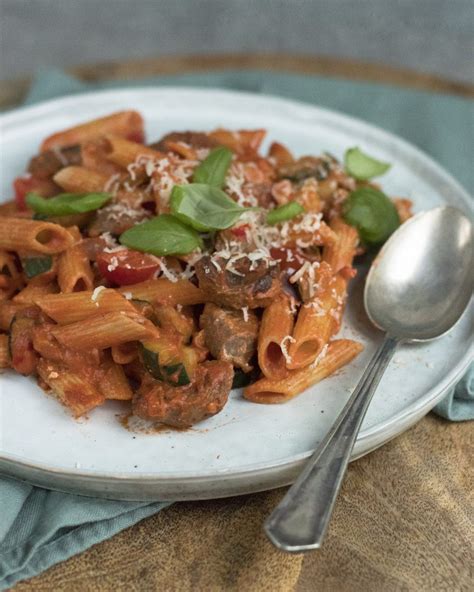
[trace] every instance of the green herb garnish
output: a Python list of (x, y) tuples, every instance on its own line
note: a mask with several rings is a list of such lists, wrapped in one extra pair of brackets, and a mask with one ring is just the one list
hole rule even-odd
[(98, 209), (111, 199), (111, 195), (107, 193), (86, 193), (82, 194), (68, 193), (61, 194), (51, 198), (44, 198), (35, 193), (28, 193), (26, 197), (26, 202), (28, 206), (38, 214), (49, 216), (59, 216), (68, 215), (93, 211)]
[(173, 216), (168, 214), (163, 214), (140, 224), (138, 224), (125, 231), (119, 238), (120, 243), (126, 246), (136, 250), (153, 254), (158, 256), (177, 255), (184, 255), (202, 247), (202, 240), (197, 232)]
[(22, 267), (25, 272), (26, 276), (30, 279), (34, 277), (50, 270), (52, 266), (52, 256), (45, 256), (43, 257), (31, 257), (22, 259)]
[(390, 164), (375, 159), (363, 153), (358, 147), (353, 147), (355, 148), (348, 149), (345, 154), (345, 168), (347, 173), (359, 180), (368, 180), (381, 175), (388, 171), (391, 166)]
[(298, 202), (292, 201), (280, 206), (275, 208), (268, 213), (266, 220), (267, 224), (274, 225), (284, 221), (289, 220), (299, 215), (305, 211), (303, 207)]
[(222, 187), (224, 183), (226, 175), (232, 159), (233, 154), (230, 149), (224, 147), (220, 147), (211, 151), (205, 160), (204, 159), (195, 170), (193, 176), (193, 183), (207, 184), (217, 187)]
[(362, 187), (351, 193), (347, 199), (343, 204), (343, 216), (346, 222), (357, 228), (362, 241), (369, 245), (379, 244), (385, 242), (392, 233), (397, 229), (400, 224), (399, 216), (394, 204), (384, 193), (370, 187)]
[(217, 187), (205, 184), (192, 183), (188, 185), (177, 185), (173, 187), (170, 200), (171, 213), (185, 223), (200, 231), (221, 230), (233, 226), (243, 213), (254, 208), (245, 208), (239, 205), (223, 191)]

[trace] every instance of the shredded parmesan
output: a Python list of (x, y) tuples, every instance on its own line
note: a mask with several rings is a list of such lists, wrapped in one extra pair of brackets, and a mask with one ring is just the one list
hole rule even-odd
[(242, 310), (244, 322), (246, 322), (246, 324), (249, 320), (248, 306), (244, 306), (246, 307), (242, 307), (241, 311)]
[(105, 286), (97, 286), (92, 293), (91, 298), (92, 302), (96, 302), (101, 292), (106, 289)]
[(123, 295), (125, 299), (130, 300), (131, 300), (133, 296), (131, 292), (123, 292), (122, 295)]
[(326, 356), (329, 345), (330, 344), (325, 344), (321, 351), (315, 359), (310, 366), (311, 369), (314, 369), (325, 357)]
[(281, 350), (287, 364), (291, 363), (292, 359), (288, 352), (287, 347), (287, 342), (290, 343), (294, 343), (297, 341), (291, 335), (287, 335), (281, 340), (280, 344)]

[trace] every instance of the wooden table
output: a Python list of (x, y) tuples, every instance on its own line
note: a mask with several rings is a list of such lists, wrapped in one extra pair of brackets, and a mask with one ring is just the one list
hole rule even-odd
[[(284, 489), (223, 500), (180, 503), (125, 530), (114, 537), (15, 587), (15, 592), (51, 590), (59, 591), (186, 590), (293, 591), (375, 592), (408, 591), (456, 591), (472, 589), (472, 517), (474, 482), (472, 466), (472, 424), (448, 423), (430, 414), (407, 432), (378, 450), (350, 465), (324, 547), (321, 551), (303, 555), (286, 555), (273, 548), (262, 533), (262, 522), (284, 494)], [(376, 81), (474, 97), (474, 87), (448, 81), (428, 75), (379, 66), (323, 58), (286, 56), (220, 56), (216, 57), (175, 57), (75, 68), (70, 72), (88, 80), (118, 79), (226, 68), (266, 68)], [(0, 107), (10, 106), (20, 101), (29, 81), (0, 84)]]

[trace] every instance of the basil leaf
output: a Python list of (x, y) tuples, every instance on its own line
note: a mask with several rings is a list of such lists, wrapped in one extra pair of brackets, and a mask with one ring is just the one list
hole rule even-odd
[(26, 275), (29, 279), (50, 270), (52, 266), (52, 256), (45, 256), (43, 257), (33, 257), (22, 259), (22, 266), (24, 271)]
[(346, 222), (358, 229), (361, 240), (370, 245), (384, 243), (400, 224), (398, 213), (392, 201), (382, 192), (369, 187), (363, 187), (351, 193), (343, 204), (343, 216)]
[(355, 148), (348, 149), (345, 154), (345, 167), (347, 173), (359, 180), (368, 180), (381, 175), (388, 171), (391, 166), (390, 164), (375, 159), (363, 153), (358, 147), (353, 147)]
[(197, 232), (169, 214), (163, 214), (140, 224), (138, 224), (125, 231), (119, 238), (120, 243), (126, 246), (136, 250), (153, 254), (158, 256), (175, 255), (182, 255), (187, 254), (202, 246), (202, 242)]
[(239, 205), (220, 189), (210, 185), (193, 183), (188, 185), (177, 185), (173, 187), (170, 200), (170, 206), (172, 214), (187, 224), (200, 231), (220, 230), (232, 227), (244, 212), (255, 208), (245, 208)]
[(222, 187), (224, 183), (226, 175), (232, 159), (233, 155), (232, 151), (225, 147), (220, 147), (211, 151), (207, 158), (201, 162), (199, 166), (195, 170), (193, 176), (193, 182), (207, 184), (218, 187)]
[(286, 204), (275, 208), (268, 213), (266, 220), (267, 224), (274, 225), (284, 221), (289, 220), (297, 216), (305, 211), (303, 207), (299, 203), (294, 201), (291, 201)]
[(44, 198), (35, 193), (28, 193), (26, 197), (26, 202), (29, 207), (37, 213), (48, 216), (60, 216), (93, 211), (98, 209), (104, 205), (112, 196), (107, 193), (86, 193), (82, 194), (66, 193), (50, 198)]

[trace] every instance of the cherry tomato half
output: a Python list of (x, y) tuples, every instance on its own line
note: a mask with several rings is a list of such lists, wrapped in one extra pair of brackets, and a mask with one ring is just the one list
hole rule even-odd
[(28, 174), (17, 178), (13, 181), (14, 197), (19, 210), (26, 210), (26, 205), (25, 200), (27, 193), (34, 192), (44, 197), (49, 197), (55, 194), (58, 188), (51, 180), (37, 178)]
[(127, 285), (137, 283), (151, 279), (160, 266), (159, 259), (151, 255), (128, 249), (125, 249), (114, 252), (103, 252), (97, 255), (97, 265), (102, 276), (109, 281), (118, 285)]

